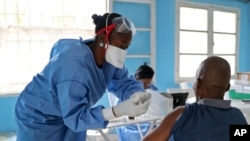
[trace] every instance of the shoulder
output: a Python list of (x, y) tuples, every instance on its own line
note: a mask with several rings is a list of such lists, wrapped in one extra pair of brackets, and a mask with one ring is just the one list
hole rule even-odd
[(178, 107), (177, 107), (171, 112), (167, 115), (163, 121), (166, 119), (167, 119), (166, 122), (170, 122), (175, 123), (176, 120), (181, 116), (183, 112), (186, 108), (185, 106), (180, 106)]
[(59, 72), (63, 72), (66, 74), (73, 74), (71, 75), (78, 73), (83, 72), (83, 70), (87, 70), (84, 72), (86, 73), (88, 69), (93, 69), (94, 67), (94, 61), (92, 53), (88, 46), (82, 41), (78, 39), (60, 39), (60, 40), (56, 42), (52, 49), (51, 54), (51, 56), (50, 65), (56, 67), (56, 68), (60, 68)]
[(233, 107), (232, 106), (232, 111), (233, 111), (232, 115), (236, 117), (234, 119), (238, 121), (239, 122), (243, 123), (247, 123), (247, 121), (243, 113), (239, 108)]
[(169, 138), (171, 129), (175, 123), (181, 115), (185, 109), (185, 106), (181, 106), (177, 107), (164, 118), (159, 126), (148, 135), (145, 137), (143, 141), (149, 141), (153, 140), (151, 141), (158, 140), (167, 140)]
[(135, 75), (130, 75), (130, 79), (135, 80), (136, 80)]
[(55, 49), (62, 50), (60, 49), (65, 49), (73, 45), (78, 42), (80, 42), (80, 40), (78, 39), (60, 39), (56, 42), (55, 42), (52, 48), (52, 50)]
[(69, 49), (73, 48), (80, 47), (84, 49), (83, 47), (87, 47), (86, 43), (91, 42), (91, 40), (88, 40), (84, 41), (80, 39), (60, 39), (56, 42), (55, 42), (52, 48), (52, 50), (56, 50), (55, 49), (59, 51), (62, 50)]
[(87, 45), (86, 46), (85, 42), (79, 39), (59, 39), (54, 45), (51, 51), (51, 57), (55, 56), (60, 54), (62, 56), (60, 57), (67, 58), (69, 60), (80, 59), (84, 59), (84, 58), (89, 56), (90, 58), (91, 51)]

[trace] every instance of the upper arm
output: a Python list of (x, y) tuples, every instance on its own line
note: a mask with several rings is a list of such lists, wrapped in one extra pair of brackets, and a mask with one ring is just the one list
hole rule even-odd
[(165, 117), (158, 127), (157, 127), (142, 140), (145, 141), (156, 141), (154, 140), (160, 141), (164, 141), (169, 138), (171, 129), (180, 115), (181, 115), (185, 107), (183, 106), (181, 106), (176, 108)]
[(92, 108), (90, 108), (93, 104), (99, 98), (103, 95), (100, 87), (94, 85), (95, 83), (96, 77), (90, 73), (93, 68), (88, 68), (86, 63), (83, 60), (81, 64), (76, 61), (72, 61), (74, 62), (68, 65), (74, 65), (74, 67), (70, 67), (66, 66), (58, 72), (59, 78), (60, 81), (56, 83), (56, 88), (58, 99), (58, 101), (64, 122), (67, 127), (74, 131), (83, 131), (87, 129), (94, 128), (101, 128), (106, 127), (107, 123), (102, 115), (102, 110), (103, 106), (99, 106)]
[(104, 107), (102, 106), (97, 106), (93, 108), (89, 108), (89, 102), (90, 102), (87, 97), (88, 93), (89, 94), (82, 84), (79, 83), (75, 81), (66, 81), (57, 85), (58, 96), (59, 104), (62, 114), (62, 117), (66, 126), (70, 128), (72, 130), (77, 132), (82, 131), (89, 129), (101, 128), (105, 128), (108, 122), (104, 119), (101, 112)]

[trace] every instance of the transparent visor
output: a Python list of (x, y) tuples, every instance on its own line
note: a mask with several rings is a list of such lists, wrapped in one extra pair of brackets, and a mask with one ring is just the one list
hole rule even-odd
[(118, 18), (114, 18), (112, 21), (113, 24), (115, 24), (115, 31), (121, 33), (127, 33), (131, 31), (133, 35), (136, 33), (136, 30), (134, 25), (131, 21), (124, 17), (116, 17)]

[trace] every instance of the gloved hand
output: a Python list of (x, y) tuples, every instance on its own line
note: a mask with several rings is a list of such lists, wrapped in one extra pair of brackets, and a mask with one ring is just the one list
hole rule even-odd
[(150, 99), (147, 100), (142, 103), (143, 102), (140, 102), (136, 99), (131, 98), (113, 107), (103, 109), (102, 112), (104, 119), (108, 120), (125, 115), (129, 115), (127, 116), (132, 117), (138, 116), (145, 113), (147, 111), (150, 104)]
[(151, 99), (151, 94), (146, 92), (136, 92), (130, 96), (130, 99), (134, 99), (133, 100), (135, 104), (140, 103), (145, 103), (143, 102), (147, 101)]
[(129, 99), (113, 107), (113, 115), (114, 113), (115, 117), (119, 117), (125, 115), (133, 117), (135, 117), (145, 113), (147, 111), (150, 104), (150, 99), (146, 100), (143, 102), (141, 102), (137, 99), (136, 99), (133, 98)]
[(127, 100), (111, 108), (106, 108), (102, 110), (102, 112), (104, 119), (108, 120), (125, 115), (129, 115), (127, 116), (132, 117), (138, 116), (145, 113), (147, 111), (150, 104), (151, 95), (150, 93), (140, 92), (136, 92)]

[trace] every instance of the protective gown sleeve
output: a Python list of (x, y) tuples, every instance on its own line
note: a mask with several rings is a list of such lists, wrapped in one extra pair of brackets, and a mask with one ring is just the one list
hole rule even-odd
[(157, 91), (158, 89), (154, 84), (150, 84), (150, 89), (155, 90)]
[(60, 39), (59, 41), (54, 44), (51, 50), (50, 55), (50, 59), (56, 55), (57, 54), (61, 52), (62, 52), (70, 47), (68, 43), (70, 42), (74, 42), (77, 40), (75, 39)]
[(89, 129), (105, 128), (107, 126), (108, 122), (103, 118), (102, 113), (103, 106), (98, 106), (94, 108), (90, 108), (87, 96), (89, 91), (87, 87), (87, 86), (76, 80), (67, 80), (69, 81), (60, 82), (57, 86), (58, 96), (62, 114), (65, 125), (69, 127), (71, 129), (76, 132), (83, 131)]
[(113, 93), (119, 98), (122, 100), (124, 100), (129, 99), (132, 94), (136, 92), (143, 91), (144, 91), (143, 86), (143, 84), (141, 82), (134, 80), (129, 77), (127, 69), (125, 67), (122, 69), (115, 69), (114, 75), (113, 76), (108, 87), (108, 90)]

